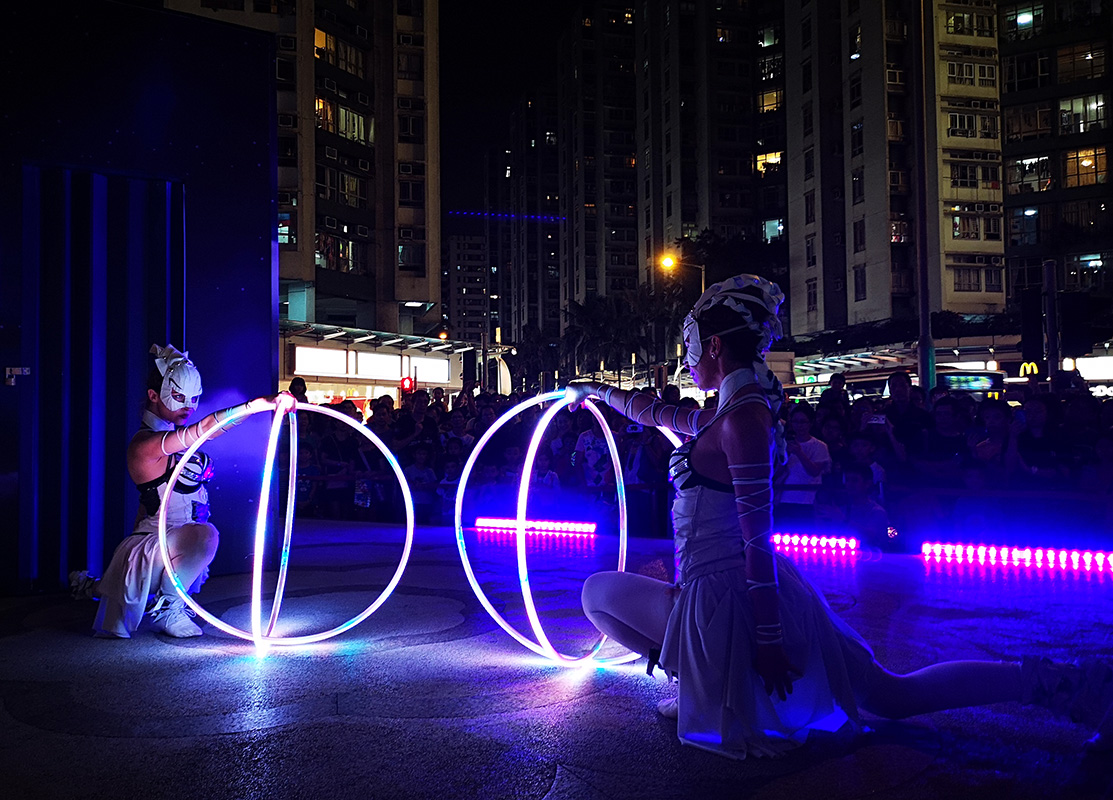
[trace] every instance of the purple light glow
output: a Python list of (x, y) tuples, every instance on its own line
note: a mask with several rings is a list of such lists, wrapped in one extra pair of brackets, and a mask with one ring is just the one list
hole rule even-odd
[[(524, 522), (524, 527), (527, 533), (576, 535), (585, 536), (589, 535), (593, 537), (597, 528), (596, 523), (586, 522), (536, 521), (529, 520)], [(512, 519), (483, 517), (477, 517), (474, 527), (488, 529), (506, 529), (512, 531), (517, 531), (517, 521)]]
[(774, 533), (772, 537), (773, 544), (778, 551), (787, 553), (798, 552), (820, 552), (825, 554), (854, 555), (859, 552), (859, 543), (856, 538), (802, 534)]
[[(189, 596), (172, 566), (167, 539), (166, 518), (167, 504), (161, 504), (158, 520), (160, 552), (166, 572), (179, 596), (200, 617), (218, 629), (235, 637), (252, 640), (260, 651), (271, 645), (302, 645), (321, 641), (337, 635), (362, 622), (384, 603), (400, 580), (412, 548), (414, 528), (414, 512), (411, 494), (400, 465), (390, 451), (375, 434), (346, 415), (322, 406), (290, 402), (280, 394), (277, 400), (267, 407), (254, 411), (242, 410), (224, 421), (237, 420), (265, 410), (277, 411), (272, 421), (256, 524), (251, 606), (252, 612), (252, 631), (245, 631), (228, 624), (208, 612)], [(262, 573), (269, 492), (281, 423), (287, 408), (324, 414), (352, 427), (376, 445), (390, 464), (401, 485), (407, 520), (406, 539), (398, 567), (382, 593), (357, 616), (330, 630), (301, 636), (279, 637), (271, 635), (278, 616), (284, 590), (292, 532), (292, 512), (297, 458), (296, 415), (290, 414), (291, 436), (291, 473), (278, 582), (266, 634), (262, 629)], [(204, 433), (185, 451), (169, 477), (167, 491), (173, 490), (183, 468), (195, 452), (210, 438), (222, 429), (215, 426)]]
[(926, 563), (945, 563), (1012, 566), (1039, 570), (1080, 572), (1105, 574), (1113, 572), (1113, 553), (1089, 550), (998, 546), (983, 544), (924, 542), (920, 551)]
[[(514, 639), (536, 654), (563, 665), (605, 665), (629, 662), (637, 658), (639, 654), (633, 653), (613, 658), (600, 659), (595, 657), (606, 638), (601, 636), (585, 655), (576, 657), (561, 654), (554, 649), (542, 629), (533, 601), (525, 559), (527, 527), (526, 512), (529, 488), (529, 478), (542, 436), (556, 413), (577, 400), (563, 389), (534, 397), (510, 409), (491, 425), (475, 445), (461, 473), (455, 504), (454, 519), (458, 548), (468, 581), (477, 598), (491, 617)], [(537, 642), (529, 639), (506, 621), (495, 609), (478, 583), (467, 554), (462, 523), (463, 500), (468, 480), (481, 451), (498, 430), (523, 411), (544, 403), (554, 403), (542, 416), (535, 429), (523, 465), (513, 530), (516, 538), (518, 571), (528, 618)], [(616, 471), (616, 485), (619, 509), (619, 570), (624, 570), (627, 528), (625, 494), (617, 448), (608, 427), (602, 424), (604, 433)], [(593, 404), (585, 402), (585, 406), (602, 422), (602, 415)]]

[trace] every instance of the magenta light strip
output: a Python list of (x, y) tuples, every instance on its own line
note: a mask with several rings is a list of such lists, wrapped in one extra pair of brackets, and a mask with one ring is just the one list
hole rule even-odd
[(1113, 553), (1072, 548), (1044, 548), (997, 546), (984, 544), (925, 542), (920, 549), (925, 561), (985, 564), (1054, 570), (1092, 571), (1113, 573)]
[[(527, 520), (524, 526), (527, 533), (566, 534), (589, 534), (594, 535), (597, 528), (596, 523), (586, 522), (537, 521)], [(513, 532), (517, 530), (517, 523), (514, 519), (479, 517), (475, 521), (475, 528), (498, 529), (505, 529)]]
[(771, 536), (776, 549), (782, 552), (795, 552), (803, 548), (812, 551), (845, 555), (853, 555), (859, 551), (859, 542), (856, 538), (800, 534), (776, 533)]

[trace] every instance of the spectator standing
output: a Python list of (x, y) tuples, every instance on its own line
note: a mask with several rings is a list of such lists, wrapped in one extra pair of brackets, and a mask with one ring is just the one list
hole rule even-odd
[(795, 523), (807, 525), (814, 521), (814, 490), (791, 488), (798, 486), (821, 486), (823, 474), (830, 470), (831, 465), (829, 452), (825, 443), (810, 434), (814, 416), (810, 406), (805, 402), (794, 404), (789, 413), (786, 433), (788, 460), (780, 469), (773, 483), (782, 487), (775, 495), (774, 515), (778, 525)]

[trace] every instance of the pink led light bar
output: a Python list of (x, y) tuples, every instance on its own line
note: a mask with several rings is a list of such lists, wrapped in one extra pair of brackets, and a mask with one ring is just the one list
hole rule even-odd
[(921, 553), (926, 562), (972, 563), (1054, 570), (1092, 571), (1113, 573), (1113, 553), (1067, 548), (1042, 548), (998, 546), (983, 544), (924, 542), (921, 548)]
[[(527, 520), (523, 525), (527, 533), (575, 535), (594, 537), (597, 525), (590, 522), (538, 521)], [(505, 530), (512, 532), (517, 531), (517, 522), (513, 519), (482, 517), (477, 517), (474, 527), (478, 529)]]
[(821, 552), (826, 554), (853, 555), (859, 552), (859, 542), (856, 538), (803, 534), (773, 533), (772, 540), (777, 551), (788, 553), (799, 552)]

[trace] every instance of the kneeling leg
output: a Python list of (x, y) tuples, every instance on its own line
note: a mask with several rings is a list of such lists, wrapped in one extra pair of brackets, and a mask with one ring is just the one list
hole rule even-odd
[(667, 622), (675, 601), (676, 586), (641, 575), (621, 572), (602, 572), (590, 575), (583, 587), (582, 602), (585, 614), (600, 631), (629, 649), (644, 655), (661, 647)]

